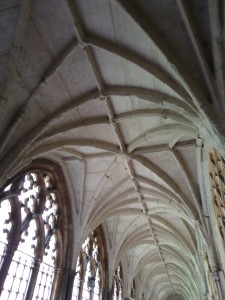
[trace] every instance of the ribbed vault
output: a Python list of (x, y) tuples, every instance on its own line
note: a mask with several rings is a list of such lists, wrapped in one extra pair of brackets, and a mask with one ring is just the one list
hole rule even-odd
[(124, 297), (128, 297), (133, 278), (139, 278), (138, 299), (144, 294), (145, 299), (164, 299), (173, 294), (182, 295), (184, 299), (200, 299), (206, 291), (205, 279), (199, 259), (201, 245), (208, 247), (208, 229), (205, 221), (201, 163), (204, 142), (214, 145), (224, 153), (222, 134), (225, 126), (221, 116), (224, 112), (224, 75), (219, 1), (203, 1), (115, 0), (21, 1), (12, 0), (0, 2), (0, 17), (4, 30), (0, 52), (1, 58), (1, 141), (0, 148), (1, 170), (1, 185), (34, 159), (40, 157), (49, 158), (59, 162), (66, 176), (73, 204), (74, 224), (74, 268), (81, 243), (91, 231), (99, 225), (103, 224), (109, 256), (109, 281), (112, 285), (113, 272), (121, 260), (125, 266), (126, 280), (124, 288)]

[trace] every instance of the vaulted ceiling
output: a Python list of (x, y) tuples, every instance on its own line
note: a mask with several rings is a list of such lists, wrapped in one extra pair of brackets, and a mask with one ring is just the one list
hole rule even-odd
[(75, 240), (82, 242), (89, 232), (103, 223), (108, 248), (111, 277), (116, 266), (122, 260), (127, 261), (128, 286), (136, 275), (141, 278), (143, 290), (147, 289), (150, 299), (165, 299), (167, 295), (175, 293), (183, 295), (185, 299), (191, 299), (202, 292), (197, 256), (199, 250), (196, 226), (205, 235), (206, 231), (201, 190), (201, 157), (205, 141), (223, 150), (223, 133), (225, 125), (221, 117), (224, 113), (224, 75), (219, 1), (184, 0), (128, 0), (97, 0), (55, 1), (51, 0), (25, 1), (9, 0), (0, 2), (0, 18), (1, 34), (0, 41), (1, 81), (0, 124), (1, 142), (0, 146), (1, 172), (1, 182), (3, 183), (35, 158), (49, 158), (59, 162), (67, 178), (73, 204), (74, 224), (76, 224)]

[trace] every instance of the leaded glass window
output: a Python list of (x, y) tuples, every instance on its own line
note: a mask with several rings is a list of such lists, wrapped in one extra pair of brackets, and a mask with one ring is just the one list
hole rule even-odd
[(59, 193), (57, 189), (57, 183), (51, 173), (46, 171), (35, 170), (18, 177), (6, 187), (0, 191), (0, 275), (1, 277), (0, 290), (1, 299), (7, 300), (16, 299), (37, 299), (47, 300), (51, 297), (53, 282), (56, 281), (56, 274), (60, 269), (61, 256), (63, 256), (62, 235), (62, 213)]
[(121, 264), (119, 264), (116, 269), (114, 273), (113, 290), (113, 300), (122, 300), (122, 287), (123, 283), (122, 274), (122, 268)]
[(77, 261), (76, 272), (73, 289), (72, 299), (93, 300), (102, 300), (103, 278), (103, 249), (101, 249), (100, 244), (101, 244), (99, 234), (97, 229), (90, 234), (82, 245), (82, 249)]

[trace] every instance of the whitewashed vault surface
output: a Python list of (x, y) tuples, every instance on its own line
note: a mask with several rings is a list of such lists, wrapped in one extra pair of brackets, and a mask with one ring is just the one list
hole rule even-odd
[(0, 0), (0, 57), (1, 67), (0, 134), (1, 185), (35, 158), (47, 158), (59, 162), (64, 170), (73, 204), (74, 226), (74, 268), (79, 247), (90, 231), (103, 223), (109, 257), (109, 270), (111, 283), (114, 270), (121, 259), (126, 277), (123, 297), (128, 297), (133, 278), (137, 278), (139, 298), (144, 293), (145, 299), (163, 299), (172, 294), (180, 294), (185, 299), (201, 299), (206, 291), (206, 285), (198, 255), (203, 253), (201, 246), (207, 243), (208, 234), (204, 208), (204, 180), (201, 166), (204, 144), (212, 144), (224, 154), (224, 82), (224, 69), (220, 1), (144, 0), (127, 1), (117, 0), (39, 0), (34, 1)]

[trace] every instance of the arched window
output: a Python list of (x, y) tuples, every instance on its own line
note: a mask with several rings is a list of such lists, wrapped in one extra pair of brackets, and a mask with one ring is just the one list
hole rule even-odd
[(105, 259), (104, 246), (102, 242), (102, 233), (100, 229), (96, 229), (90, 234), (82, 245), (82, 249), (77, 261), (76, 272), (73, 289), (72, 299), (93, 300), (101, 300), (103, 292), (104, 285), (105, 263)]
[(135, 283), (134, 279), (132, 282), (131, 289), (131, 295), (130, 299), (133, 300), (135, 300), (136, 292)]
[(54, 163), (43, 169), (45, 163), (34, 163), (30, 170), (16, 177), (4, 188), (0, 192), (0, 275), (1, 279), (0, 286), (0, 291), (1, 299), (7, 300), (10, 299), (39, 299), (46, 300), (53, 296), (60, 281), (59, 280), (67, 252), (67, 241), (68, 237), (66, 212), (65, 205), (62, 205), (62, 178), (58, 181), (58, 177), (52, 173)]
[(117, 267), (114, 273), (113, 290), (113, 300), (122, 300), (122, 288), (123, 284), (122, 269), (121, 262)]

